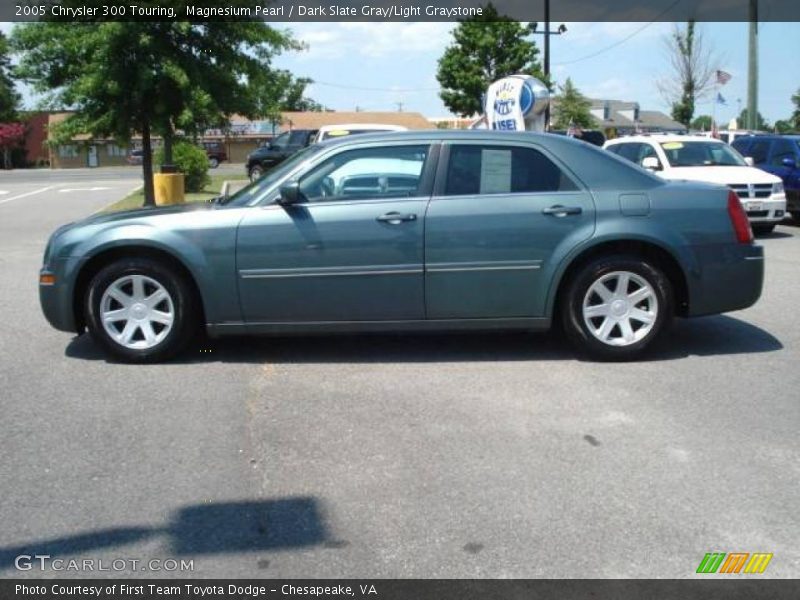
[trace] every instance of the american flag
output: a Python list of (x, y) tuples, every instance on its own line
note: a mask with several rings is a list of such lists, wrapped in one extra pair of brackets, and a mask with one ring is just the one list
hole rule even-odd
[(724, 85), (728, 83), (732, 77), (731, 74), (721, 70), (716, 70), (716, 83), (720, 85)]

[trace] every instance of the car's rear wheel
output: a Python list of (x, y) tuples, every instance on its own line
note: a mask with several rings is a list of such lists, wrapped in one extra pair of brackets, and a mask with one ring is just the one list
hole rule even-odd
[(565, 332), (577, 349), (594, 358), (605, 360), (628, 360), (636, 358), (655, 340), (671, 319), (673, 311), (673, 295), (671, 283), (659, 266), (632, 256), (621, 255), (598, 258), (583, 266), (568, 283), (562, 305), (562, 320)]
[(219, 166), (219, 162), (218, 158), (212, 156), (209, 160), (209, 164), (210, 168), (216, 168)]
[(131, 362), (151, 362), (169, 358), (184, 348), (196, 331), (196, 300), (190, 285), (182, 275), (154, 260), (133, 258), (116, 261), (101, 269), (90, 282), (85, 301), (85, 309), (90, 333), (113, 357)]
[(752, 227), (754, 234), (762, 235), (766, 235), (772, 233), (775, 227), (775, 224), (753, 224)]
[(249, 176), (251, 181), (255, 181), (262, 176), (264, 172), (262, 167), (258, 165), (251, 167)]

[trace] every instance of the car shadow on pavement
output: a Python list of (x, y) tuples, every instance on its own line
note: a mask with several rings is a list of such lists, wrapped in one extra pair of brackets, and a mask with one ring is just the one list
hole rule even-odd
[(64, 559), (83, 553), (113, 548), (143, 541), (156, 536), (165, 537), (171, 554), (176, 556), (202, 555), (235, 552), (282, 550), (320, 545), (335, 548), (345, 543), (331, 540), (318, 499), (311, 497), (292, 497), (270, 500), (201, 504), (180, 508), (164, 527), (129, 527), (81, 532), (67, 536), (33, 541), (11, 546), (0, 547), (0, 571), (14, 569), (17, 557), (25, 556), (35, 571), (40, 563), (33, 556), (49, 555), (53, 559)]
[[(177, 365), (214, 362), (237, 363), (374, 363), (575, 360), (587, 360), (573, 350), (557, 331), (544, 333), (508, 332), (500, 333), (397, 334), (339, 335), (288, 337), (241, 336), (203, 340), (169, 363)], [(784, 348), (779, 340), (763, 329), (734, 317), (722, 315), (692, 319), (676, 319), (671, 329), (641, 360), (646, 361), (672, 360), (695, 355), (704, 356), (772, 352)], [(85, 360), (110, 360), (88, 335), (74, 337), (66, 349), (65, 356)]]

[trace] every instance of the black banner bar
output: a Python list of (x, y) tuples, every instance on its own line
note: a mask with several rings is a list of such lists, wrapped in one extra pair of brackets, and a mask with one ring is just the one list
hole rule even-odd
[[(123, 21), (165, 21), (258, 20), (273, 22), (330, 22), (353, 21), (389, 22), (456, 21), (471, 16), (483, 14), (490, 0), (183, 0), (4, 0), (0, 5), (0, 21), (66, 20), (74, 22)], [(750, 0), (549, 0), (551, 22), (680, 21), (744, 22), (750, 19)], [(501, 15), (520, 21), (540, 21), (544, 19), (545, 0), (493, 0), (492, 4)], [(800, 21), (800, 2), (796, 0), (758, 0), (758, 21)]]
[(0, 580), (0, 599), (5, 600), (195, 600), (199, 598), (214, 600), (336, 599), (417, 600), (557, 600), (564, 599), (587, 600), (726, 600), (795, 599), (800, 597), (800, 580), (777, 580), (737, 576), (724, 579), (656, 580), (248, 580), (80, 580)]

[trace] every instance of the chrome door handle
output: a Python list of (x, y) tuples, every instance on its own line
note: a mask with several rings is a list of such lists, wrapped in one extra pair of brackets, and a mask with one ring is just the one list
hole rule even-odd
[(582, 207), (578, 206), (571, 206), (569, 207), (561, 205), (555, 205), (549, 207), (542, 210), (542, 213), (546, 215), (551, 215), (557, 217), (564, 217), (568, 215), (578, 215), (582, 213)]
[(395, 225), (399, 224), (403, 222), (409, 222), (417, 220), (417, 215), (412, 213), (406, 214), (402, 214), (398, 212), (390, 212), (376, 218), (377, 221)]

